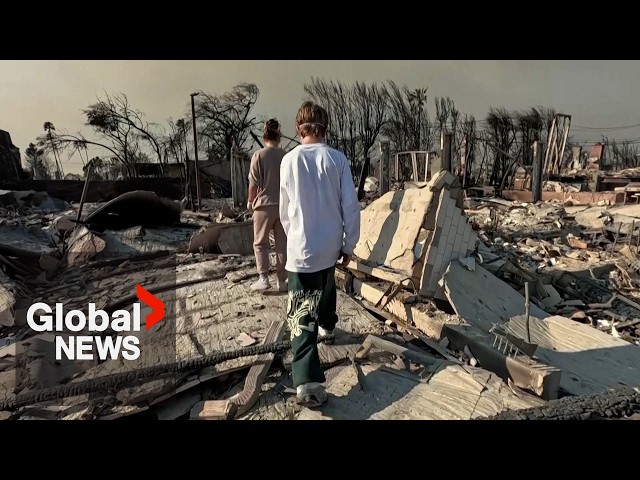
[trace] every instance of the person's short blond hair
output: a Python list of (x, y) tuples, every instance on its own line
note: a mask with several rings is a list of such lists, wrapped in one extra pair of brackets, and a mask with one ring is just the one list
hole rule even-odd
[(296, 128), (299, 135), (303, 138), (307, 136), (325, 137), (329, 124), (329, 116), (327, 111), (322, 106), (310, 101), (306, 101), (300, 107), (296, 116)]

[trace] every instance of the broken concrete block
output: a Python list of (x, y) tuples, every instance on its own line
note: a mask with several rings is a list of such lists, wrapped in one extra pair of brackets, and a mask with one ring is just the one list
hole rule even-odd
[(8, 327), (13, 326), (14, 322), (14, 317), (13, 306), (15, 302), (15, 298), (11, 292), (4, 287), (0, 285), (0, 326), (4, 326)]
[(549, 296), (541, 300), (543, 304), (547, 307), (553, 307), (558, 305), (562, 302), (562, 298), (555, 288), (551, 285), (544, 285), (544, 288), (549, 295)]
[(216, 400), (202, 401), (195, 404), (190, 411), (190, 418), (193, 420), (229, 420), (233, 418), (237, 410), (237, 405), (227, 399), (220, 400)]
[(365, 261), (370, 265), (383, 266), (409, 275), (413, 274), (413, 266), (416, 261), (414, 250), (415, 245), (433, 194), (428, 188), (391, 191), (373, 202), (361, 212), (361, 229), (360, 239), (354, 251), (355, 256)]
[(223, 204), (221, 209), (219, 213), (220, 213), (221, 216), (226, 218), (231, 219), (235, 218), (237, 216), (236, 214), (226, 202), (225, 204)]
[(420, 295), (427, 297), (434, 297), (440, 299), (445, 299), (444, 291), (438, 283), (450, 262), (457, 258), (467, 258), (475, 250), (475, 246), (478, 239), (472, 227), (467, 221), (464, 211), (457, 204), (457, 198), (452, 197), (445, 182), (436, 202), (432, 202), (431, 209), (436, 209), (435, 226), (430, 243), (426, 246), (425, 253), (424, 267), (421, 273), (420, 290)]
[(190, 240), (189, 249), (189, 253), (237, 254), (244, 255), (253, 255), (253, 221), (246, 221), (248, 222), (221, 223), (214, 223), (202, 229), (194, 234)]
[(573, 313), (570, 318), (573, 320), (581, 321), (582, 320), (586, 320), (587, 318), (586, 312), (578, 310)]
[(158, 229), (144, 228), (139, 226), (119, 231), (105, 230), (100, 237), (106, 241), (106, 247), (99, 257), (104, 258), (133, 255), (140, 253), (147, 253), (163, 251), (175, 251), (185, 249), (188, 244), (190, 238), (193, 234), (193, 228), (170, 228)]
[(72, 217), (63, 215), (56, 218), (53, 222), (55, 228), (59, 233), (64, 234), (69, 231), (73, 230), (76, 226), (75, 219)]
[(223, 254), (233, 253), (243, 255), (249, 255), (253, 254), (253, 221), (228, 224), (227, 228), (222, 229), (218, 241), (218, 245)]
[(106, 248), (106, 242), (83, 226), (74, 231), (69, 240), (69, 246), (64, 258), (64, 262), (66, 266), (72, 266), (84, 263), (91, 260)]
[(0, 326), (4, 326), (9, 327), (14, 325), (14, 307), (16, 302), (16, 298), (12, 283), (6, 274), (0, 269)]
[(256, 343), (258, 341), (257, 340), (244, 332), (243, 332), (237, 337), (236, 341), (242, 345), (243, 347), (247, 347), (252, 345)]
[(361, 236), (353, 254), (371, 267), (385, 267), (413, 279), (415, 284), (420, 286), (420, 296), (445, 298), (438, 282), (452, 259), (466, 258), (474, 251), (478, 238), (465, 216), (463, 209), (463, 197), (458, 178), (449, 172), (440, 171), (427, 183), (416, 183), (414, 188), (389, 192), (373, 202), (361, 213)]
[[(457, 261), (451, 261), (443, 276), (443, 281), (447, 298), (457, 314), (473, 325), (488, 333), (495, 323), (501, 323), (509, 321), (512, 317), (525, 314), (525, 298), (510, 286), (477, 264), (473, 273), (466, 269)], [(531, 317), (544, 318), (550, 315), (533, 304), (529, 307)]]

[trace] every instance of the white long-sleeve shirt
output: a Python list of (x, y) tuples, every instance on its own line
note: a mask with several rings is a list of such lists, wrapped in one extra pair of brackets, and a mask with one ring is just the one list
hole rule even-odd
[(310, 273), (320, 271), (335, 265), (340, 256), (340, 251), (352, 255), (360, 234), (360, 208), (348, 160), (344, 154), (323, 143), (301, 144), (282, 157), (280, 174), (280, 197), (279, 208), (280, 220), (287, 236), (287, 256), (286, 267), (287, 271)]

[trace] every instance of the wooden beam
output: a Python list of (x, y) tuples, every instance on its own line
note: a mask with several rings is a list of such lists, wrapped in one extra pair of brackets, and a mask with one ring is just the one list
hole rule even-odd
[[(545, 400), (557, 398), (561, 374), (560, 370), (522, 356), (514, 358), (506, 356), (492, 348), (492, 337), (478, 328), (469, 325), (458, 317), (452, 317), (443, 315), (436, 318), (423, 311), (418, 304), (406, 305), (399, 298), (388, 304), (385, 309), (410, 326), (414, 326), (426, 335), (436, 340), (447, 338), (453, 347), (458, 350), (463, 350), (466, 345), (483, 368), (496, 374), (506, 381), (511, 380), (518, 387), (532, 391)], [(369, 282), (364, 282), (358, 279), (354, 279), (353, 284), (354, 293), (358, 294), (367, 302), (375, 305), (384, 292), (384, 288)]]
[[(379, 300), (384, 297), (385, 286), (381, 286), (371, 282), (367, 282), (355, 277), (352, 282), (352, 292), (364, 299), (373, 306), (378, 303)], [(405, 292), (400, 292), (397, 296), (385, 305), (384, 309), (398, 318), (406, 321), (408, 325), (413, 326), (410, 306), (404, 303)], [(425, 332), (428, 336), (439, 337), (439, 334), (435, 335)]]
[[(191, 411), (191, 418), (202, 420), (229, 420), (242, 415), (252, 408), (260, 396), (261, 388), (275, 355), (274, 353), (266, 353), (258, 356), (247, 374), (243, 390), (237, 394), (227, 399), (207, 401), (196, 404)], [(285, 332), (286, 325), (285, 321), (273, 321), (262, 343), (264, 345), (280, 341)]]
[(356, 272), (360, 272), (377, 278), (383, 280), (399, 284), (405, 286), (412, 284), (412, 279), (404, 275), (388, 270), (377, 267), (372, 267), (360, 262), (356, 260), (352, 260), (347, 266), (347, 268)]
[[(272, 362), (275, 357), (275, 353), (266, 353), (258, 356), (249, 371), (245, 380), (245, 384), (242, 391), (229, 399), (229, 403), (237, 406), (235, 417), (241, 416), (249, 410), (256, 402), (260, 395), (263, 382), (270, 368)], [(274, 321), (271, 325), (262, 343), (264, 345), (279, 342), (285, 333), (286, 325), (286, 321)]]
[(448, 351), (435, 341), (425, 335), (418, 329), (409, 325), (405, 322), (397, 317), (386, 311), (363, 303), (362, 305), (367, 309), (382, 317), (395, 323), (400, 331), (406, 331), (420, 340), (427, 346), (435, 351), (451, 362), (461, 365), (463, 363), (448, 352)]
[(472, 326), (454, 325), (445, 325), (443, 329), (443, 336), (449, 339), (451, 346), (457, 350), (463, 350), (466, 345), (478, 361), (481, 367), (496, 374), (506, 382), (513, 381), (516, 386), (533, 392), (545, 400), (552, 400), (558, 398), (561, 376), (561, 369), (540, 363), (526, 356), (511, 357), (503, 354), (494, 348), (485, 334), (480, 332)]
[(212, 400), (199, 402), (191, 409), (190, 418), (198, 420), (231, 420), (235, 415), (238, 407), (234, 404), (229, 403), (227, 399), (223, 400)]
[(634, 308), (639, 311), (640, 311), (640, 304), (637, 303), (620, 294), (616, 296), (614, 294), (614, 297), (618, 300)]
[(337, 288), (341, 289), (349, 295), (352, 293), (353, 286), (352, 282), (354, 277), (353, 273), (349, 270), (343, 270), (339, 268), (336, 268), (335, 271), (336, 284)]
[(358, 359), (364, 359), (372, 348), (377, 348), (396, 355), (413, 361), (427, 367), (435, 365), (439, 366), (444, 361), (430, 355), (414, 350), (408, 348), (370, 334), (366, 338), (362, 345), (361, 349), (357, 352), (356, 357)]

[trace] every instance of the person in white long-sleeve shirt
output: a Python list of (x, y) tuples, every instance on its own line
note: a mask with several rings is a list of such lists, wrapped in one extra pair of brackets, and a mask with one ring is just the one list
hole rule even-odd
[(282, 225), (287, 236), (288, 309), (287, 319), (290, 330), (293, 354), (292, 375), (297, 392), (298, 403), (309, 406), (321, 405), (327, 398), (323, 385), (325, 378), (320, 362), (317, 347), (318, 336), (331, 335), (338, 320), (336, 309), (337, 294), (335, 280), (335, 265), (339, 260), (344, 264), (350, 263), (360, 232), (360, 208), (348, 159), (343, 153), (327, 145), (325, 140), (329, 119), (327, 110), (312, 102), (304, 102), (296, 115), (296, 131), (302, 143), (285, 155), (281, 161), (279, 212)]

